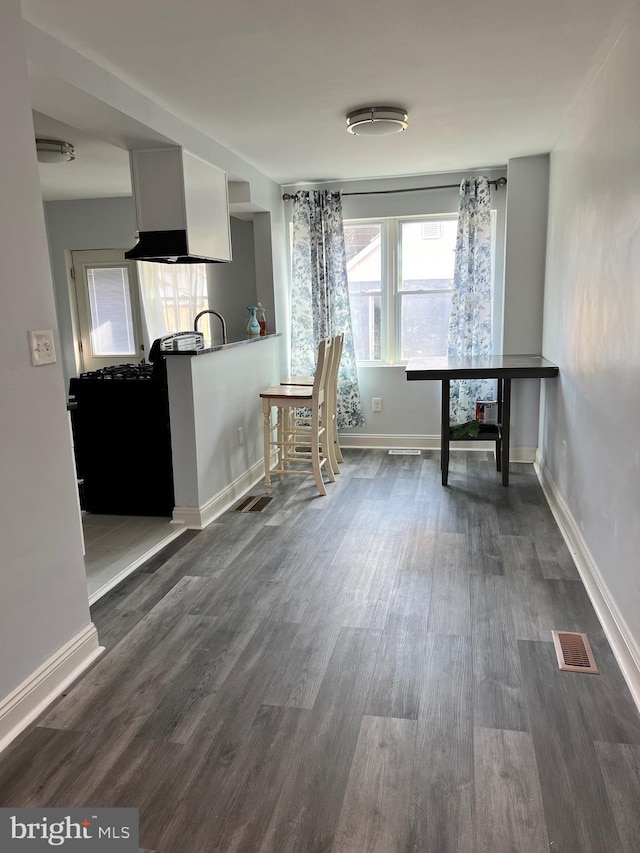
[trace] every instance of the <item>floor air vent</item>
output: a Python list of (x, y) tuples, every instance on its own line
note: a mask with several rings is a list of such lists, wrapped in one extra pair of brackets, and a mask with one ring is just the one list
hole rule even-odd
[(388, 451), (388, 455), (415, 455), (413, 456), (421, 455), (421, 450), (417, 449), (391, 449)]
[(243, 499), (234, 509), (234, 511), (246, 513), (249, 512), (261, 512), (270, 504), (274, 497), (264, 496), (250, 496)]
[(574, 632), (552, 631), (552, 635), (560, 670), (593, 674), (599, 673), (587, 635), (583, 633)]

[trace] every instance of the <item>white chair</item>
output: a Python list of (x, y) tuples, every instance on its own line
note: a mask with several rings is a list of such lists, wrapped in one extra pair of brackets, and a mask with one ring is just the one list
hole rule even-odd
[[(314, 477), (320, 494), (327, 495), (321, 471), (324, 466), (330, 483), (335, 481), (334, 471), (327, 454), (328, 423), (330, 419), (326, 390), (326, 375), (331, 361), (331, 342), (323, 339), (318, 348), (316, 372), (312, 385), (284, 385), (272, 386), (261, 393), (263, 408), (265, 471), (265, 492), (269, 493), (271, 486), (271, 475), (305, 475)], [(309, 416), (302, 419), (296, 418), (296, 410), (301, 408), (309, 409)], [(275, 449), (277, 453), (276, 467), (271, 471), (272, 454)], [(271, 409), (277, 407), (277, 417), (274, 425), (271, 419)]]
[[(339, 474), (339, 463), (344, 461), (339, 443), (337, 424), (337, 394), (339, 370), (343, 347), (344, 335), (340, 334), (331, 339), (331, 357), (329, 366), (326, 373), (325, 382), (325, 398), (328, 410), (327, 425), (327, 455), (334, 474)], [(304, 386), (311, 386), (314, 382), (314, 376), (289, 376), (281, 381), (281, 385)], [(298, 418), (298, 428), (304, 427), (305, 418)]]

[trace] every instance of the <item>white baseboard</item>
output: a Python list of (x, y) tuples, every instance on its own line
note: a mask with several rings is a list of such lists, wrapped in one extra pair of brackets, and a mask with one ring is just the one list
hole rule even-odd
[(570, 509), (558, 491), (549, 471), (544, 465), (542, 458), (538, 453), (534, 467), (545, 496), (571, 554), (581, 578), (635, 702), (640, 711), (640, 650), (617, 606), (587, 545), (580, 529)]
[(19, 686), (0, 702), (0, 752), (22, 731), (41, 714), (56, 697), (92, 664), (91, 663), (105, 651), (99, 644), (95, 625), (91, 623), (77, 634), (34, 672)]
[(173, 521), (181, 523), (190, 529), (203, 529), (233, 505), (235, 501), (264, 477), (264, 464), (262, 459), (252, 465), (244, 474), (234, 480), (224, 489), (200, 507), (176, 506), (173, 512)]
[(510, 448), (510, 462), (534, 463), (536, 459), (537, 449), (536, 447), (517, 446)]
[[(440, 435), (434, 435), (364, 434), (339, 433), (339, 440), (342, 448), (393, 449), (409, 449), (440, 450)], [(449, 447), (453, 450), (462, 450), (472, 452), (489, 452), (495, 450), (495, 442), (488, 441), (468, 442), (458, 442), (452, 441)], [(526, 447), (511, 447), (510, 452), (511, 461), (533, 463), (535, 459), (536, 448)]]
[(89, 594), (89, 605), (91, 606), (103, 597), (148, 560), (164, 548), (184, 532), (184, 524), (175, 522), (173, 519), (170, 523), (175, 525), (174, 529), (169, 532), (163, 539), (155, 544), (125, 568), (112, 577), (100, 587)]

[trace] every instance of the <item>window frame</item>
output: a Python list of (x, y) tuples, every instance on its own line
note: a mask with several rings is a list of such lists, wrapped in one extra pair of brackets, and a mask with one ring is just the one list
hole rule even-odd
[[(142, 314), (136, 262), (124, 259), (125, 249), (103, 249), (101, 250), (66, 250), (65, 255), (68, 274), (68, 282), (75, 355), (75, 366), (78, 373), (118, 364), (126, 364), (139, 361), (145, 356), (146, 342)], [(130, 297), (131, 317), (137, 354), (117, 355), (94, 355), (91, 341), (91, 312), (86, 271), (93, 268), (126, 268)]]
[[(379, 224), (381, 228), (381, 327), (380, 331), (381, 345), (381, 359), (356, 360), (358, 365), (367, 366), (403, 366), (407, 364), (407, 359), (401, 359), (401, 301), (403, 293), (415, 293), (424, 294), (435, 293), (440, 294), (450, 291), (440, 288), (413, 290), (404, 290), (400, 287), (402, 279), (402, 247), (401, 243), (402, 225), (406, 223), (431, 221), (456, 221), (458, 217), (457, 212), (423, 214), (389, 217), (364, 217), (344, 220), (344, 226), (370, 225)], [(495, 270), (492, 291), (495, 291)]]

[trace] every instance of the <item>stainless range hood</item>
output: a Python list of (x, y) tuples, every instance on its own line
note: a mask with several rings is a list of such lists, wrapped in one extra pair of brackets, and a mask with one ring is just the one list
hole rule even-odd
[(139, 150), (130, 152), (131, 170), (139, 242), (124, 255), (127, 259), (160, 263), (218, 263), (231, 261), (231, 248), (227, 180), (224, 172), (179, 147), (171, 148)]

